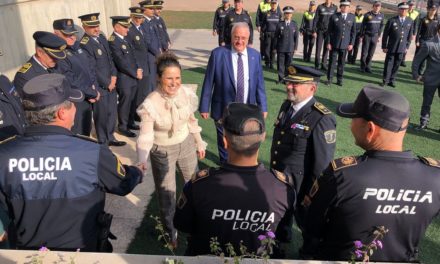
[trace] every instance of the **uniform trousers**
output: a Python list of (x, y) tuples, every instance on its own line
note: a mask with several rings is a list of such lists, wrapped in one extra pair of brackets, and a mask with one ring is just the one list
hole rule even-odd
[[(129, 118), (132, 120), (140, 121), (140, 119), (137, 115), (136, 111), (138, 107), (142, 104), (146, 97), (153, 91), (152, 87), (149, 87), (148, 83), (149, 81), (149, 77), (148, 75), (144, 75), (142, 79), (137, 81), (137, 88), (134, 100), (130, 113), (131, 117)], [(131, 123), (129, 123), (129, 125), (134, 125)]]
[(313, 33), (304, 33), (303, 36), (303, 57), (304, 61), (309, 62), (311, 58), (312, 51), (315, 43), (315, 39), (312, 34)]
[(217, 134), (217, 144), (219, 156), (219, 160), (220, 164), (223, 164), (227, 162), (228, 156), (226, 149), (224, 148), (223, 135), (223, 127), (220, 121), (221, 120), (214, 120)]
[(153, 91), (156, 87), (157, 85), (156, 81), (157, 83), (157, 71), (156, 58), (153, 54), (149, 53), (148, 54), (148, 59), (149, 69), (148, 82), (147, 80), (148, 85), (148, 89), (149, 91)]
[(378, 34), (370, 35), (366, 34), (363, 39), (362, 42), (361, 63), (361, 68), (362, 70), (369, 69), (371, 70), (371, 63), (377, 44), (378, 38)]
[(178, 144), (166, 146), (154, 144), (150, 152), (150, 157), (155, 187), (158, 196), (161, 219), (166, 232), (170, 235), (171, 240), (174, 241), (177, 239), (177, 231), (174, 227), (173, 222), (173, 218), (175, 213), (176, 199), (176, 166), (180, 171), (186, 184), (197, 171), (198, 171), (196, 147), (194, 138), (190, 133), (184, 141)]
[(353, 47), (353, 48), (348, 54), (348, 62), (352, 64), (355, 64), (357, 57), (358, 52), (360, 44), (360, 32), (356, 33), (355, 40)]
[(440, 95), (440, 86), (434, 86), (424, 85), (423, 92), (423, 100), (420, 114), (421, 116), (421, 123), (427, 123), (429, 122), (431, 106), (435, 95), (436, 90), (438, 90)]
[[(117, 93), (118, 91), (118, 126), (119, 130), (127, 130), (129, 125), (134, 124), (134, 114), (131, 106), (135, 104), (135, 96), (137, 92), (137, 79), (126, 80), (131, 77), (123, 76), (125, 77), (118, 78)], [(121, 79), (124, 78), (125, 80)], [(118, 81), (121, 80), (121, 82)]]
[(111, 92), (106, 92), (106, 94), (101, 96), (100, 100), (93, 104), (93, 115), (98, 141), (101, 144), (107, 144), (111, 141), (115, 141), (114, 133), (116, 125), (117, 113), (117, 94), (115, 90)]
[(277, 59), (278, 80), (279, 81), (283, 80), (284, 76), (285, 78), (285, 73), (287, 72), (287, 68), (289, 67), (292, 62), (293, 57), (293, 53), (285, 52), (278, 52)]
[(328, 32), (326, 31), (318, 31), (317, 34), (316, 46), (315, 59), (315, 67), (318, 68), (320, 64), (321, 49), (322, 50), (323, 48), (322, 57), (322, 65), (326, 66), (328, 53), (327, 44), (329, 43), (329, 39)]
[(268, 32), (264, 33), (264, 44), (265, 62), (266, 66), (272, 65), (275, 59), (275, 55), (274, 51), (276, 47), (275, 46), (276, 42), (275, 33), (273, 32)]
[(384, 67), (383, 78), (383, 82), (386, 84), (394, 82), (395, 78), (396, 75), (402, 61), (403, 57), (405, 53), (392, 53), (388, 52), (386, 55)]
[(74, 122), (74, 126), (71, 129), (74, 134), (77, 134), (86, 136), (90, 136), (92, 125), (92, 105), (86, 100), (82, 101), (84, 102), (75, 103), (76, 111)]
[(338, 81), (342, 81), (344, 72), (346, 53), (347, 55), (347, 50), (345, 49), (335, 49), (333, 48), (330, 52), (329, 67), (327, 73), (327, 79), (331, 81), (333, 77), (335, 68), (337, 62), (337, 79)]
[[(426, 66), (426, 60), (427, 59), (423, 60), (419, 67), (418, 72), (419, 75), (423, 75), (424, 70)], [(416, 56), (422, 45), (425, 41), (420, 39), (419, 42), (420, 45), (416, 47), (415, 54), (414, 52), (414, 57)]]

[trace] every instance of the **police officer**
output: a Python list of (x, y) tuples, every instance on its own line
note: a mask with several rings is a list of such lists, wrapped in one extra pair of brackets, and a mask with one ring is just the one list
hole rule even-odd
[(102, 227), (103, 222), (98, 220), (104, 214), (105, 192), (122, 196), (131, 192), (142, 179), (142, 171), (136, 167), (123, 165), (105, 145), (101, 145), (87, 137), (74, 135), (70, 130), (73, 124), (76, 109), (73, 103), (84, 100), (84, 96), (80, 90), (72, 89), (66, 78), (59, 74), (43, 74), (29, 81), (23, 89), (23, 104), (30, 127), (26, 128), (25, 135), (8, 139), (1, 144), (0, 153), (0, 179), (0, 203), (8, 212), (16, 228), (17, 249), (37, 249), (43, 246), (56, 250), (93, 251), (104, 250), (102, 243), (109, 236), (99, 237), (103, 231), (109, 232), (109, 221)]
[[(363, 155), (345, 157), (332, 161), (320, 179), (314, 184), (305, 229), (308, 239), (304, 241), (303, 251), (316, 259), (335, 260), (350, 260), (352, 254), (356, 249), (354, 241), (365, 244), (375, 241), (381, 249), (377, 249), (373, 254), (369, 254), (369, 262), (417, 262), (418, 245), (430, 222), (438, 215), (440, 208), (440, 161), (429, 158), (415, 157), (411, 151), (403, 151), (403, 142), (410, 114), (409, 102), (399, 93), (367, 85), (362, 89), (354, 103), (339, 105), (337, 112), (339, 116), (352, 118), (351, 128), (356, 144), (366, 151)], [(373, 232), (386, 233), (383, 239)], [(419, 178), (423, 174), (423, 181)]]
[(407, 14), (409, 6), (404, 2), (398, 4), (398, 14), (400, 15), (390, 18), (387, 22), (383, 33), (382, 44), (382, 48), (386, 55), (383, 74), (383, 81), (381, 85), (382, 87), (388, 85), (394, 88), (395, 86), (394, 80), (402, 60), (411, 43), (414, 22), (411, 18), (407, 17)]
[(90, 60), (95, 71), (98, 84), (98, 90), (100, 94), (100, 100), (93, 104), (93, 115), (98, 142), (102, 144), (107, 144), (110, 146), (124, 146), (126, 142), (116, 140), (113, 134), (116, 126), (117, 110), (117, 94), (115, 90), (117, 78), (117, 72), (110, 49), (107, 39), (100, 32), (100, 28), (99, 13), (93, 13), (80, 16), (85, 33), (80, 41), (80, 45), (83, 50), (87, 52)]
[[(412, 77), (419, 82), (423, 82), (423, 100), (420, 115), (420, 125), (416, 127), (416, 130), (422, 130), (427, 128), (428, 126), (431, 114), (431, 107), (436, 91), (440, 89), (440, 80), (438, 76), (440, 69), (440, 25), (437, 28), (437, 34), (431, 39), (423, 42), (419, 50), (416, 54), (412, 66)], [(426, 59), (427, 61), (427, 68), (423, 75), (419, 75), (419, 71), (421, 66)]]
[(153, 2), (154, 8), (154, 15), (156, 19), (158, 32), (159, 34), (162, 51), (168, 51), (171, 47), (171, 41), (168, 33), (166, 24), (164, 20), (161, 16), (161, 14), (163, 7), (163, 2), (165, 1), (160, 0), (159, 1), (155, 1)]
[[(17, 135), (21, 135), (24, 133), (25, 125), (25, 118), (20, 98), (14, 87), (6, 76), (0, 73), (0, 142), (12, 136)], [(3, 53), (0, 49), (0, 56), (3, 56)]]
[(277, 60), (278, 79), (277, 84), (282, 81), (289, 66), (292, 62), (293, 57), (294, 53), (297, 49), (298, 43), (298, 27), (295, 21), (292, 20), (294, 8), (290, 6), (283, 7), (284, 20), (279, 22), (276, 29), (275, 36), (276, 40)]
[(361, 72), (372, 73), (371, 68), (371, 62), (376, 49), (376, 46), (381, 36), (385, 18), (384, 19), (384, 14), (380, 13), (381, 5), (380, 1), (375, 1), (373, 4), (373, 10), (366, 13), (363, 20), (360, 33), (362, 42), (361, 63), (360, 68)]
[[(137, 115), (136, 111), (138, 107), (144, 100), (152, 90), (150, 90), (148, 84), (149, 72), (150, 72), (149, 68), (148, 59), (149, 59), (148, 52), (148, 42), (146, 39), (145, 33), (142, 29), (142, 25), (145, 19), (143, 13), (145, 8), (141, 7), (134, 6), (134, 7), (129, 8), (131, 16), (131, 26), (128, 31), (127, 40), (134, 49), (134, 55), (140, 68), (142, 69), (143, 76), (141, 80), (137, 80), (137, 88), (135, 98), (135, 102), (132, 106), (131, 113), (133, 114), (136, 121), (141, 121)], [(133, 123), (128, 125), (128, 129), (135, 130), (139, 130), (139, 126)]]
[(265, 64), (267, 68), (273, 69), (273, 63), (275, 59), (276, 39), (275, 32), (278, 24), (281, 19), (281, 14), (277, 10), (278, 4), (277, 0), (271, 0), (270, 3), (271, 8), (266, 14), (263, 19), (261, 30), (264, 36), (264, 44)]
[[(416, 36), (416, 51), (414, 55), (414, 57), (415, 57), (423, 43), (433, 38), (433, 37), (437, 35), (437, 28), (439, 24), (439, 22), (437, 14), (437, 8), (434, 4), (434, 6), (428, 6), (428, 12), (426, 16), (422, 19), (421, 20), (419, 24)], [(425, 60), (421, 65), (418, 71), (419, 75), (422, 75), (425, 64)]]
[(228, 13), (225, 18), (225, 21), (223, 30), (221, 38), (221, 44), (222, 46), (231, 44), (231, 33), (232, 27), (234, 23), (243, 22), (248, 24), (250, 32), (249, 42), (249, 45), (252, 45), (253, 41), (253, 27), (251, 18), (247, 11), (243, 9), (243, 0), (234, 0), (234, 8), (230, 11)]
[(343, 86), (343, 74), (345, 65), (346, 53), (352, 50), (355, 39), (356, 31), (355, 15), (349, 13), (348, 14), (351, 2), (344, 0), (340, 2), (340, 11), (331, 16), (328, 28), (330, 42), (327, 47), (330, 52), (330, 58), (326, 84), (329, 86), (332, 82), (335, 67), (337, 62), (337, 86)]
[[(419, 24), (420, 18), (420, 14), (415, 8), (415, 6), (414, 2), (410, 0), (406, 3), (409, 5), (408, 13), (408, 17), (412, 19), (413, 23), (412, 40), (413, 41), (415, 40), (418, 26)], [(406, 67), (406, 51), (402, 60), (401, 65), (402, 67)]]
[(315, 15), (316, 8), (316, 4), (315, 1), (310, 1), (309, 8), (309, 10), (304, 13), (302, 19), (300, 30), (300, 32), (303, 38), (303, 59), (306, 63), (311, 61), (311, 55), (314, 45), (315, 41), (315, 37), (313, 35), (313, 22)]
[(356, 62), (356, 60), (360, 44), (361, 37), (360, 33), (364, 16), (362, 12), (363, 7), (359, 5), (357, 6), (356, 7), (355, 16), (356, 28), (354, 45), (352, 50), (348, 52), (348, 60), (347, 58), (348, 63), (353, 64), (353, 66)]
[(143, 77), (143, 69), (140, 68), (134, 53), (134, 49), (126, 37), (127, 37), (130, 24), (128, 16), (111, 16), (114, 31), (108, 40), (113, 60), (118, 72), (116, 85), (118, 96), (118, 133), (127, 137), (136, 137), (135, 133), (129, 130), (129, 125), (133, 126), (135, 122), (134, 117), (134, 113), (132, 110), (132, 105), (135, 104), (135, 96), (137, 92), (137, 80), (141, 80)]
[(321, 50), (323, 49), (322, 55), (322, 59), (321, 70), (327, 70), (327, 58), (328, 54), (327, 45), (329, 43), (328, 28), (329, 20), (332, 15), (337, 11), (337, 6), (332, 3), (332, 0), (325, 0), (325, 3), (321, 4), (317, 7), (316, 13), (313, 22), (313, 36), (317, 39), (315, 57), (315, 69), (319, 69), (320, 64)]
[(79, 134), (86, 136), (90, 136), (92, 125), (92, 107), (91, 103), (95, 103), (99, 99), (100, 95), (96, 88), (98, 86), (94, 72), (96, 69), (91, 69), (90, 61), (87, 55), (80, 47), (80, 44), (76, 37), (77, 31), (72, 19), (61, 19), (53, 21), (53, 25), (54, 33), (61, 38), (66, 41), (67, 46), (66, 51), (66, 58), (58, 62), (56, 66), (57, 71), (66, 76), (73, 88), (81, 90), (85, 96), (85, 100), (75, 104), (77, 110), (76, 113), (74, 125), (72, 128), (72, 133)]
[(218, 43), (220, 47), (221, 45), (220, 38), (223, 33), (223, 28), (226, 15), (232, 8), (230, 5), (229, 0), (222, 0), (222, 5), (216, 9), (213, 22), (213, 36), (219, 35), (218, 36)]
[(25, 84), (31, 79), (37, 76), (51, 72), (56, 72), (55, 67), (58, 60), (66, 59), (66, 42), (62, 39), (51, 32), (38, 31), (32, 34), (36, 44), (35, 53), (18, 71), (15, 76), (13, 81), (15, 88), (19, 95), (20, 95)]
[(269, 171), (262, 164), (258, 163), (259, 146), (265, 139), (265, 128), (263, 114), (258, 106), (249, 104), (237, 103), (231, 103), (226, 107), (222, 121), (225, 129), (224, 139), (228, 154), (228, 161), (219, 168), (209, 168), (198, 172), (192, 180), (186, 183), (177, 204), (174, 219), (174, 226), (182, 232), (189, 233), (188, 244), (185, 255), (202, 255), (211, 253), (210, 242), (213, 237), (217, 237), (223, 252), (227, 252), (225, 244), (230, 243), (234, 246), (236, 252), (240, 252), (241, 244), (246, 247), (248, 252), (256, 252), (262, 243), (258, 240), (258, 235), (265, 235), (270, 230), (276, 234), (276, 239), (282, 243), (290, 242), (291, 236), (292, 212), (295, 199), (295, 195), (291, 180), (283, 173), (275, 170)]
[(314, 97), (320, 77), (323, 75), (320, 71), (304, 66), (295, 65), (289, 67), (287, 75), (284, 79), (286, 86), (287, 99), (282, 104), (276, 121), (273, 136), (271, 151), (271, 159), (270, 164), (273, 169), (283, 172), (287, 175), (292, 176), (297, 195), (296, 212), (296, 218), (298, 226), (302, 227), (305, 213), (302, 203), (305, 196), (309, 191), (314, 180), (319, 177), (321, 173), (333, 158), (336, 142), (336, 120), (333, 114), (322, 104), (316, 101)]

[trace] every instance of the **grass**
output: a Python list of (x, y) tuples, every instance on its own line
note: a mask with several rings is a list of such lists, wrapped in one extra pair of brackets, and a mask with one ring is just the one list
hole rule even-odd
[[(358, 73), (358, 66), (347, 65), (345, 74), (344, 87), (342, 88), (335, 85), (329, 88), (321, 84), (316, 95), (317, 100), (321, 102), (333, 111), (339, 102), (353, 101), (361, 88), (368, 83), (376, 84), (381, 82), (383, 63), (376, 62), (372, 65), (374, 74), (370, 75)], [(437, 131), (440, 127), (440, 114), (439, 99), (436, 95), (432, 109), (432, 118), (429, 129), (418, 133), (410, 126), (405, 141), (405, 149), (412, 149), (415, 155), (429, 156), (440, 160), (439, 145), (440, 135)], [(157, 235), (154, 229), (154, 222), (148, 217), (152, 214), (158, 215), (157, 201), (154, 196), (148, 207), (142, 224), (128, 249), (127, 253), (150, 254), (170, 254), (157, 239)], [(284, 87), (280, 85), (275, 85), (276, 75), (274, 70), (264, 72), (269, 111), (269, 115), (266, 123), (268, 135), (260, 151), (260, 161), (268, 166), (272, 134), (274, 121), (280, 106), (285, 97)], [(410, 102), (412, 108), (411, 121), (411, 126), (417, 125), (419, 120), (419, 113), (422, 100), (422, 86), (410, 79), (410, 67), (400, 69), (397, 79), (397, 91), (403, 94)], [(421, 245), (421, 258), (424, 263), (437, 263), (440, 258), (440, 221), (438, 217), (429, 228)], [(350, 120), (337, 117), (337, 144), (335, 157), (350, 155), (358, 155), (364, 152), (355, 145), (349, 128)], [(217, 159), (216, 138), (215, 129), (212, 120), (203, 120), (199, 118), (199, 122), (203, 129), (202, 136), (209, 143), (206, 159), (199, 163), (201, 168), (216, 166)], [(183, 71), (183, 83), (196, 83), (201, 87), (204, 75), (204, 68), (196, 68)], [(300, 234), (295, 230), (295, 239), (290, 247), (289, 258), (297, 258), (297, 252), (301, 242)], [(183, 254), (185, 247), (185, 238), (181, 237), (177, 254)], [(398, 230), (403, 233), (406, 230)]]

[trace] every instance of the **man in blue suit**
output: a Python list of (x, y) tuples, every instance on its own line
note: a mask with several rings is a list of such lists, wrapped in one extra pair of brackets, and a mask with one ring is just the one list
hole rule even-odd
[(246, 23), (238, 22), (232, 27), (231, 34), (231, 45), (216, 48), (212, 51), (206, 71), (200, 101), (199, 111), (203, 119), (213, 118), (217, 131), (217, 140), (220, 162), (224, 164), (227, 160), (227, 154), (224, 148), (223, 137), (223, 128), (219, 121), (222, 116), (224, 108), (231, 102), (238, 102), (251, 104), (255, 104), (261, 107), (265, 118), (267, 115), (267, 108), (265, 88), (260, 55), (254, 48), (247, 47), (250, 35), (249, 27)]

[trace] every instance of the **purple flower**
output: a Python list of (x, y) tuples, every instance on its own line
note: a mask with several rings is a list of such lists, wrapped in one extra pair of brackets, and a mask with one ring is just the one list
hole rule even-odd
[(265, 235), (259, 235), (258, 238), (261, 242), (263, 240), (267, 238), (266, 237)]
[(44, 252), (49, 251), (49, 249), (47, 247), (43, 246), (39, 249), (39, 251)]
[(358, 249), (362, 247), (363, 245), (363, 243), (361, 241), (357, 240), (358, 241), (354, 241), (355, 248)]
[(356, 251), (355, 249), (355, 254), (357, 258), (361, 258), (363, 254), (363, 251), (362, 251), (358, 249)]
[(272, 239), (276, 238), (275, 237), (275, 235), (272, 231), (268, 231), (267, 234), (268, 237)]
[(376, 241), (377, 246), (381, 249), (383, 248), (383, 245), (381, 241), (379, 240)]

